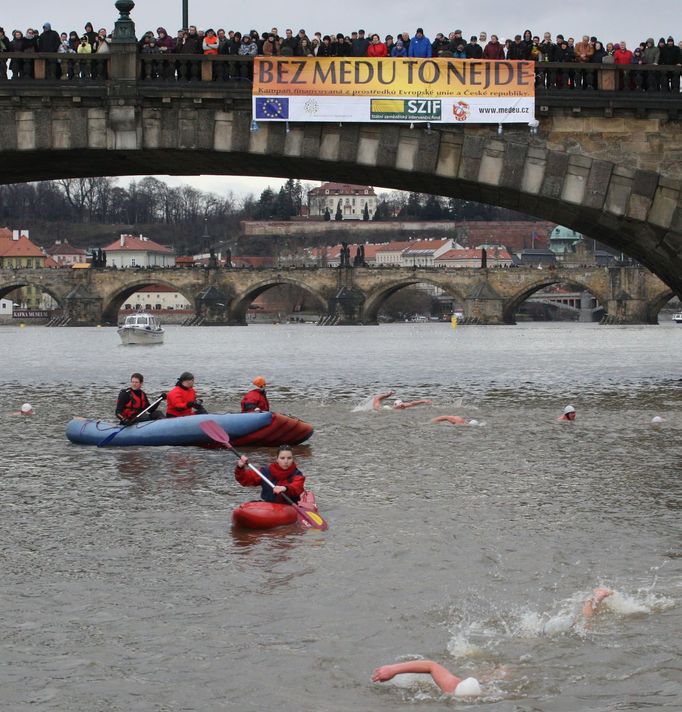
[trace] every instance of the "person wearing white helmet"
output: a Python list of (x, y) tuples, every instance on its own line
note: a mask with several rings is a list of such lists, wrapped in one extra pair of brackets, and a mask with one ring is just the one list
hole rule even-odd
[(576, 416), (576, 408), (572, 405), (567, 405), (563, 410), (562, 415), (557, 419), (560, 421), (571, 421), (575, 420)]
[(479, 697), (482, 693), (481, 686), (476, 678), (470, 677), (463, 679), (457, 676), (441, 665), (431, 660), (414, 660), (381, 666), (373, 671), (372, 682), (387, 682), (397, 675), (407, 673), (430, 674), (434, 682), (444, 694), (451, 694), (456, 697)]
[(8, 413), (9, 415), (16, 416), (32, 416), (34, 413), (31, 403), (24, 403), (19, 410)]

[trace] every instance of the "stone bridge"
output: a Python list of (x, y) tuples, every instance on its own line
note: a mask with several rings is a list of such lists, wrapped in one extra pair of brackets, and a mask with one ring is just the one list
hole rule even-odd
[(382, 268), (291, 268), (276, 269), (105, 269), (101, 270), (35, 269), (0, 270), (0, 299), (19, 287), (34, 286), (53, 297), (69, 320), (69, 325), (117, 324), (118, 310), (134, 292), (155, 284), (168, 286), (187, 297), (205, 324), (246, 325), (246, 310), (258, 295), (278, 285), (292, 285), (307, 291), (321, 303), (322, 309), (345, 324), (376, 323), (379, 310), (386, 299), (403, 288), (421, 283), (434, 285), (453, 297), (470, 320), (484, 324), (513, 324), (515, 312), (519, 305), (535, 292), (552, 284), (565, 283), (590, 292), (605, 308), (612, 322), (656, 324), (659, 310), (674, 295), (673, 290), (646, 269), (640, 267), (539, 269), (527, 267), (502, 269)]
[(501, 134), (495, 125), (429, 125), (305, 123), (263, 123), (257, 131), (252, 122), (249, 61), (227, 56), (165, 59), (136, 53), (134, 26), (128, 15), (132, 2), (116, 2), (121, 11), (108, 59), (77, 60), (84, 68), (56, 80), (59, 55), (17, 55), (29, 67), (27, 76), (0, 82), (0, 182), (7, 183), (71, 177), (136, 175), (149, 173), (179, 175), (206, 174), (265, 176), (342, 181), (455, 197), (497, 205), (565, 225), (633, 257), (657, 275), (682, 298), (682, 128), (678, 119), (682, 104), (679, 79), (682, 68), (548, 65), (537, 66), (536, 112), (540, 125), (506, 124)]

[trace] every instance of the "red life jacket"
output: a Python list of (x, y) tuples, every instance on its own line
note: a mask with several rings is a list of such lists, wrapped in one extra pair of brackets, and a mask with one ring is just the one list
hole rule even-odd
[(129, 420), (137, 416), (150, 405), (146, 393), (142, 390), (136, 391), (131, 388), (126, 389), (129, 397), (128, 401), (121, 411), (121, 415), (125, 420)]
[(166, 406), (167, 417), (180, 417), (193, 415), (194, 411), (188, 404), (196, 401), (196, 394), (194, 388), (185, 388), (180, 385), (176, 385), (167, 395), (167, 408)]
[(252, 412), (259, 408), (262, 411), (269, 411), (269, 403), (264, 390), (258, 389), (253, 389), (244, 396), (241, 402), (241, 408), (242, 412)]

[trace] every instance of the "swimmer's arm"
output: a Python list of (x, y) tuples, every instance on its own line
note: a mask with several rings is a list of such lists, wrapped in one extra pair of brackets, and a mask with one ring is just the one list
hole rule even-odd
[(416, 406), (421, 405), (431, 405), (433, 401), (426, 399), (419, 399), (421, 400), (416, 400), (404, 403), (403, 403), (402, 407), (407, 408)]
[(378, 394), (373, 397), (372, 404), (374, 409), (380, 409), (382, 401), (388, 398), (395, 393), (393, 390), (386, 391), (388, 392)]
[(386, 665), (376, 669), (373, 673), (372, 680), (376, 682), (384, 682), (390, 680), (397, 674), (410, 673), (426, 673), (431, 675), (433, 680), (443, 693), (452, 693), (455, 689), (461, 680), (444, 667), (430, 660), (415, 660), (402, 663), (397, 663), (390, 665)]

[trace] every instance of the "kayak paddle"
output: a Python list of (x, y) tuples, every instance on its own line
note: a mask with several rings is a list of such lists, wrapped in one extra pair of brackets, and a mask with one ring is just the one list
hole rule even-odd
[(124, 429), (131, 426), (137, 422), (139, 418), (151, 410), (156, 406), (163, 400), (163, 396), (161, 396), (144, 410), (137, 415), (131, 422), (124, 425), (110, 434), (102, 441), (96, 446), (103, 447), (107, 445)]
[[(222, 444), (233, 452), (238, 458), (242, 455), (231, 445), (229, 436), (217, 422), (212, 420), (200, 422), (199, 426), (208, 437)], [(298, 505), (284, 493), (280, 493), (283, 498), (297, 511), (298, 515), (313, 527), (322, 530), (328, 529), (328, 524), (318, 513), (306, 510)], [(274, 484), (254, 466), (248, 463), (248, 467), (262, 479), (267, 484), (274, 489)]]

